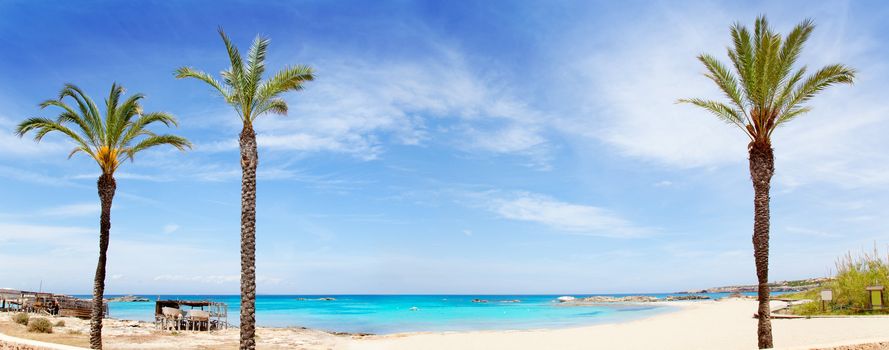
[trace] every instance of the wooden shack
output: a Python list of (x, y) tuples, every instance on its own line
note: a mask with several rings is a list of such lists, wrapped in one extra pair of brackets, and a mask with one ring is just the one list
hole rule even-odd
[[(85, 318), (90, 317), (93, 304), (93, 300), (79, 299), (68, 295), (8, 289), (0, 289), (0, 310), (5, 311), (10, 311), (34, 313)], [(108, 305), (104, 302), (104, 314), (108, 315)]]
[(0, 288), (0, 311), (19, 311), (21, 308), (22, 296), (23, 292), (18, 290), (4, 288)]

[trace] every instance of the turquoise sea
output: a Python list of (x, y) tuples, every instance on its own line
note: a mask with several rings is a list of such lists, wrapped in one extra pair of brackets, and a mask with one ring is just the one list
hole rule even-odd
[[(560, 306), (555, 300), (559, 295), (259, 295), (256, 300), (258, 326), (275, 327), (304, 327), (339, 332), (385, 334), (404, 332), (431, 331), (448, 331), (558, 328), (630, 320), (675, 310), (669, 306), (620, 304), (601, 306)], [(111, 318), (150, 321), (154, 320), (154, 299), (209, 300), (227, 303), (229, 308), (229, 323), (238, 324), (239, 295), (142, 295), (153, 302), (113, 302), (109, 304)], [(642, 294), (662, 298), (672, 294)], [(725, 294), (705, 294), (713, 298), (725, 297)], [(473, 299), (487, 299), (488, 303), (473, 303)], [(337, 300), (320, 300), (325, 297), (331, 297)], [(606, 294), (610, 296), (622, 296), (626, 294)]]

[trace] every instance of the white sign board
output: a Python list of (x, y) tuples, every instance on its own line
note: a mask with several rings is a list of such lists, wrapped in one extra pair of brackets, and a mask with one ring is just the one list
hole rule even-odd
[(821, 300), (826, 301), (831, 301), (832, 299), (832, 291), (830, 290), (825, 290), (821, 291)]

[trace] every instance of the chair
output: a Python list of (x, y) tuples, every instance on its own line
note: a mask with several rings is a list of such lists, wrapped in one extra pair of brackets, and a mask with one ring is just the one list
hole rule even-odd
[(173, 328), (167, 326), (167, 322), (174, 321), (176, 330), (180, 330), (180, 321), (183, 317), (183, 313), (180, 309), (169, 307), (163, 307), (162, 311), (164, 318), (164, 330)]
[(208, 311), (200, 310), (189, 310), (186, 315), (186, 319), (191, 330), (201, 330), (203, 325), (206, 324), (208, 332), (210, 327), (209, 323), (210, 319), (210, 314)]

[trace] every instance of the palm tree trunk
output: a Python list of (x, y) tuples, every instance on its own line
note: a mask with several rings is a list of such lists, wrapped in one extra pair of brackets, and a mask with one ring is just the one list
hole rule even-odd
[(110, 214), (112, 203), (116, 188), (116, 182), (112, 175), (103, 173), (99, 178), (97, 184), (99, 197), (101, 202), (100, 229), (99, 257), (94, 280), (93, 307), (91, 314), (90, 333), (90, 344), (92, 349), (102, 349), (102, 323), (104, 315), (104, 294), (106, 270), (106, 263), (111, 224), (110, 219)]
[(771, 146), (755, 143), (750, 146), (749, 155), (750, 171), (754, 189), (754, 224), (752, 242), (753, 240), (755, 262), (758, 281), (758, 298), (759, 302), (758, 315), (758, 345), (760, 349), (772, 348), (773, 344), (770, 317), (770, 293), (768, 282), (769, 238), (770, 214), (769, 202), (770, 183), (774, 170), (774, 156)]
[(256, 171), (258, 163), (258, 157), (255, 133), (251, 125), (245, 123), (239, 139), (241, 155), (242, 179), (241, 237), (241, 293), (240, 326), (240, 350), (255, 350), (255, 305), (256, 287), (255, 264), (255, 217), (256, 195)]

